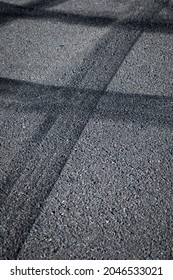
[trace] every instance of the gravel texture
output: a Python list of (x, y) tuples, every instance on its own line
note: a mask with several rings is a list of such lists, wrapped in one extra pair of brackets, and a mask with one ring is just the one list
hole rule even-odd
[(144, 94), (166, 96), (173, 96), (173, 54), (173, 35), (154, 33), (143, 33), (143, 34), (138, 41), (131, 51), (128, 57), (127, 56), (108, 88), (110, 90), (134, 93), (135, 94)]
[(172, 255), (171, 247), (172, 241), (172, 167), (171, 163), (172, 155), (171, 149), (173, 114), (173, 99), (162, 97), (135, 96), (126, 94), (110, 92), (101, 98), (94, 115), (90, 120), (83, 132), (46, 203), (44, 210), (32, 229), (24, 246), (19, 255), (19, 259), (127, 259), (170, 259)]
[(87, 53), (95, 44), (108, 30), (108, 28), (102, 28), (83, 26), (77, 26), (45, 20), (39, 20), (31, 18), (33, 19), (16, 20), (7, 25), (3, 26), (0, 31), (0, 38), (1, 36), (0, 47), (1, 51), (0, 58), (1, 62), (0, 67), (0, 76), (2, 77), (27, 81), (48, 85), (65, 85), (67, 84), (78, 67), (82, 62)]
[(19, 1), (0, 2), (0, 50), (0, 63), (1, 145), (0, 172), (1, 234), (2, 238), (0, 255), (2, 259), (114, 259), (172, 259), (171, 243), (172, 229), (172, 111), (172, 19), (170, 15), (171, 1), (123, 1), (95, 1)]

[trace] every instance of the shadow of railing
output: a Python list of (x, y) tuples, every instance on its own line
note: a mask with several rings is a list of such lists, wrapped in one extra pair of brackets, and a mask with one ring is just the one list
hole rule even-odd
[[(50, 1), (41, 1), (36, 2), (31, 2), (23, 6), (16, 5), (2, 2), (0, 2), (0, 23), (3, 24), (9, 21), (17, 19), (28, 19), (47, 20), (51, 20), (71, 24), (88, 25), (100, 27), (115, 24), (122, 26), (125, 28), (136, 29), (148, 32), (152, 32), (173, 33), (173, 20), (155, 18), (149, 19), (145, 18), (139, 19), (134, 19), (130, 17), (130, 19), (121, 20), (116, 17), (110, 16), (99, 16), (93, 13), (83, 14), (71, 13), (63, 11), (50, 11), (45, 9), (50, 3)], [(51, 1), (51, 6), (59, 4), (65, 1)]]
[(0, 23), (5, 23), (12, 20), (17, 19), (40, 19), (45, 20), (47, 19), (65, 23), (72, 24), (103, 26), (110, 24), (112, 24), (115, 19), (110, 17), (106, 17), (90, 15), (75, 14), (61, 11), (50, 11), (42, 9), (36, 9), (35, 6), (29, 5), (25, 7), (24, 6), (20, 6), (9, 4), (0, 3)]
[[(44, 119), (32, 133), (28, 134), (21, 144), (10, 163), (7, 176), (3, 180), (2, 185), (5, 191), (5, 197), (3, 196), (3, 219), (4, 223), (3, 234), (4, 241), (3, 246), (3, 258), (12, 259), (16, 258), (32, 227), (36, 219), (40, 213), (45, 203), (45, 200), (49, 195), (83, 130), (94, 111), (97, 103), (105, 91), (99, 90), (85, 89), (81, 89), (77, 87), (66, 87), (46, 86), (32, 83), (0, 78), (0, 91), (1, 101), (5, 105), (1, 107), (10, 111), (15, 105), (16, 110), (26, 115), (31, 115), (34, 111), (38, 114), (44, 114)], [(112, 104), (114, 112), (97, 110), (96, 114), (101, 118), (116, 121), (130, 122), (145, 126), (155, 126), (172, 128), (173, 120), (172, 98), (164, 96), (155, 96), (127, 94), (118, 93), (115, 94), (115, 103)], [(92, 15), (87, 16), (60, 12), (47, 11), (33, 8), (33, 5), (29, 6), (18, 6), (10, 4), (5, 5), (1, 3), (1, 22), (5, 23), (14, 19), (50, 19), (72, 24), (95, 25), (99, 27), (104, 25), (113, 24), (117, 19), (109, 17), (96, 17)], [(169, 21), (162, 22), (158, 20), (143, 20), (138, 21), (132, 20), (128, 20), (118, 23), (126, 28), (160, 32), (172, 32), (173, 23)], [(44, 141), (48, 143), (54, 142), (52, 146), (46, 145)], [(56, 134), (50, 135), (54, 129)], [(43, 179), (40, 178), (44, 172)], [(41, 161), (44, 156), (44, 163)], [(32, 186), (28, 183), (32, 181)], [(45, 4), (49, 2), (43, 1)]]
[(14, 107), (20, 112), (29, 117), (32, 112), (45, 115), (43, 122), (39, 124), (36, 130), (26, 137), (20, 145), (20, 149), (16, 153), (11, 162), (8, 171), (8, 175), (2, 184), (3, 190), (6, 190), (6, 197), (3, 196), (2, 210), (3, 220), (3, 258), (8, 259), (12, 259), (16, 258), (24, 242), (36, 219), (40, 213), (45, 203), (45, 200), (49, 195), (83, 130), (90, 117), (94, 117), (101, 119), (111, 119), (115, 122), (121, 121), (136, 124), (145, 129), (149, 126), (166, 127), (171, 130), (173, 126), (173, 99), (170, 97), (127, 94), (108, 92), (108, 98), (114, 96), (114, 100), (111, 107), (107, 110), (95, 107), (103, 92), (98, 90), (91, 90), (68, 87), (64, 87), (46, 86), (32, 83), (0, 78), (0, 84), (1, 100), (4, 100), (10, 115), (10, 110)]

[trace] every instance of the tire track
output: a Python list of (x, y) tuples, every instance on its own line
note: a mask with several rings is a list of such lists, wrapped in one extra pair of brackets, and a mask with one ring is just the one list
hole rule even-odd
[[(81, 134), (96, 106), (101, 96), (125, 58), (141, 34), (143, 30), (134, 30), (130, 28), (115, 25), (110, 30), (105, 37), (100, 40), (97, 45), (86, 58), (78, 71), (74, 76), (68, 89), (54, 89), (50, 96), (50, 103), (42, 99), (39, 103), (33, 101), (30, 105), (23, 105), (22, 110), (26, 111), (29, 110), (42, 110), (47, 107), (48, 114), (38, 131), (33, 134), (28, 142), (23, 144), (23, 148), (13, 159), (10, 170), (11, 173), (7, 179), (7, 185), (10, 179), (10, 192), (3, 207), (2, 212), (3, 243), (2, 250), (2, 258), (7, 259), (15, 259), (17, 256), (33, 224), (40, 213), (46, 199), (58, 178), (75, 144), (78, 140)], [(60, 94), (60, 98), (54, 99), (55, 94)], [(158, 10), (158, 5), (152, 14)], [(48, 92), (46, 87), (45, 93)], [(28, 95), (27, 89), (25, 89)]]
[[(33, 134), (28, 142), (24, 142), (23, 146), (16, 155), (11, 163), (10, 169), (10, 173), (5, 182), (4, 188), (8, 187), (11, 190), (6, 200), (2, 210), (3, 228), (3, 251), (2, 258), (8, 259), (12, 259), (16, 258), (35, 220), (39, 214), (44, 204), (45, 199), (49, 194), (58, 178), (60, 173), (64, 166), (73, 148), (90, 117), (100, 97), (110, 81), (110, 74), (111, 78), (120, 65), (122, 60), (130, 50), (130, 48), (139, 36), (140, 32), (132, 31), (131, 35), (125, 30), (116, 28), (117, 32), (111, 30), (104, 39), (104, 48), (101, 41), (101, 49), (98, 47), (93, 56), (94, 65), (93, 69), (87, 66), (86, 62), (82, 65), (81, 70), (85, 69), (85, 77), (79, 74), (80, 79), (75, 78), (73, 82), (76, 88), (81, 88), (81, 90), (73, 89), (65, 90), (70, 96), (68, 101), (64, 98), (56, 101), (58, 104), (50, 108), (47, 118), (41, 128), (36, 132), (37, 138)], [(112, 68), (108, 64), (108, 69), (106, 74), (105, 63), (101, 73), (98, 64), (102, 65), (101, 55), (108, 56), (108, 63), (116, 57), (115, 53), (113, 58), (110, 48), (106, 48), (107, 52), (103, 50), (107, 45), (108, 39), (110, 47), (112, 38), (119, 33), (121, 39), (123, 34), (123, 42), (125, 47), (121, 49), (123, 53), (116, 59)], [(102, 84), (95, 79), (101, 75), (103, 78)], [(89, 87), (97, 88), (97, 91), (89, 89), (84, 89)], [(58, 103), (60, 103), (62, 107), (60, 111), (56, 110), (59, 108)], [(94, 63), (99, 57), (100, 63)], [(24, 110), (28, 110), (27, 106), (24, 106)], [(119, 39), (116, 46), (118, 50)], [(90, 57), (85, 61), (91, 61)], [(34, 107), (34, 101), (30, 108)], [(97, 68), (98, 74), (94, 73)], [(87, 71), (83, 65), (86, 65)]]

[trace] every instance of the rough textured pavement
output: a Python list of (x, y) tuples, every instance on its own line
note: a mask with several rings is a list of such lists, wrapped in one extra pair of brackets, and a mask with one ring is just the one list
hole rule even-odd
[(172, 259), (173, 237), (172, 209), (173, 201), (172, 151), (173, 121), (173, 12), (173, 1), (157, 1), (115, 0), (87, 1), (82, 0), (56, 1), (43, 0), (27, 1), (8, 0), (0, 3), (0, 57), (1, 147), (0, 170), (1, 236), (1, 259)]

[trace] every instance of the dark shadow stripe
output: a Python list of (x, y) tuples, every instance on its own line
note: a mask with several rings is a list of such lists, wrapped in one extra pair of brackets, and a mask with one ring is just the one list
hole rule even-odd
[[(45, 202), (45, 198), (48, 196), (59, 176), (72, 150), (92, 113), (95, 106), (103, 92), (97, 91), (82, 90), (75, 94), (74, 101), (67, 104), (68, 108), (66, 116), (66, 110), (61, 112), (61, 118), (59, 118), (59, 132), (57, 129), (57, 123), (53, 131), (46, 136), (47, 140), (42, 142), (42, 146), (36, 149), (32, 158), (28, 163), (27, 167), (23, 172), (22, 176), (17, 181), (12, 191), (7, 198), (3, 210), (3, 214), (2, 221), (4, 238), (3, 249), (3, 258), (11, 259), (16, 258), (28, 233), (41, 210)], [(126, 94), (117, 93), (111, 107), (107, 108), (105, 103), (105, 110), (97, 108), (95, 116), (103, 119), (110, 118), (116, 121), (134, 122), (144, 127), (153, 126), (172, 128), (173, 124), (173, 98), (167, 97), (140, 95)], [(74, 92), (74, 89), (66, 88), (65, 91)], [(106, 94), (113, 97), (113, 93), (109, 92)], [(54, 142), (53, 146), (48, 144)], [(82, 101), (81, 96), (84, 96)], [(77, 102), (80, 98), (80, 103)], [(64, 125), (66, 126), (64, 131)]]
[(17, 80), (3, 77), (0, 77), (0, 98), (2, 98), (2, 100), (8, 100), (9, 104), (14, 101), (16, 102), (20, 102), (21, 104), (24, 102), (28, 102), (35, 99), (40, 98), (46, 94), (54, 95), (53, 94), (54, 93), (55, 98), (56, 96), (56, 91), (60, 90), (61, 89), (62, 91), (62, 87), (60, 87), (52, 85), (44, 85), (37, 83), (26, 81)]
[(104, 26), (111, 24), (115, 19), (111, 17), (107, 17), (95, 15), (88, 15), (76, 14), (67, 12), (59, 11), (51, 11), (40, 9), (33, 9), (33, 7), (29, 6), (26, 7), (13, 5), (5, 5), (1, 7), (0, 16), (2, 22), (5, 21), (17, 19), (43, 19), (47, 20), (47, 19), (70, 24), (90, 25), (95, 26), (101, 27)]
[[(29, 119), (29, 113), (35, 112), (39, 114), (45, 114), (44, 121), (38, 125), (36, 130), (31, 135), (27, 135), (27, 138), (23, 140), (19, 150), (15, 155), (10, 164), (7, 171), (8, 176), (1, 182), (2, 187), (6, 193), (9, 193), (13, 187), (15, 183), (25, 169), (26, 163), (28, 161), (33, 157), (34, 153), (37, 148), (54, 124), (57, 119), (59, 115), (63, 114), (63, 112), (69, 108), (70, 111), (70, 105), (75, 95), (74, 89), (72, 90), (47, 86), (37, 85), (30, 83), (15, 81), (10, 80), (9, 85), (6, 78), (4, 80), (3, 87), (3, 91), (8, 98), (13, 95), (13, 100), (12, 104), (6, 106), (8, 109), (10, 115), (10, 111), (15, 105), (15, 110), (28, 116)], [(16, 99), (20, 99), (20, 95), (23, 101), (21, 106), (16, 106), (15, 101)], [(1, 202), (1, 207), (5, 202), (4, 198)], [(12, 92), (8, 95), (8, 91), (9, 87)], [(83, 96), (81, 96), (80, 100), (82, 103)], [(39, 94), (34, 95), (37, 91)], [(67, 120), (68, 118), (68, 111), (67, 113)], [(23, 94), (26, 97), (22, 97)], [(3, 80), (1, 77), (1, 81)]]
[[(95, 93), (92, 88), (97, 89), (101, 92), (105, 90), (121, 64), (133, 45), (139, 37), (141, 33), (139, 32), (127, 30), (122, 28), (114, 27), (100, 40), (85, 59), (80, 67), (75, 73), (70, 83), (70, 91), (59, 87), (51, 86), (44, 86), (42, 85), (5, 79), (1, 78), (0, 80), (1, 86), (0, 92), (2, 97), (5, 96), (5, 99), (12, 100), (12, 103), (7, 106), (13, 106), (15, 100), (21, 102), (22, 110), (27, 112), (32, 106), (36, 113), (46, 113), (45, 121), (39, 125), (33, 135), (29, 135), (27, 139), (24, 140), (19, 151), (10, 163), (8, 170), (8, 175), (3, 183), (4, 189), (9, 193), (15, 183), (22, 173), (25, 168), (26, 162), (31, 159), (35, 150), (54, 124), (60, 112), (60, 107), (68, 107), (69, 101), (73, 99), (78, 89), (84, 88), (84, 93), (87, 87), (91, 88), (91, 92)], [(81, 95), (78, 101), (83, 102), (83, 95)], [(26, 106), (22, 105), (27, 102), (31, 102), (31, 105), (27, 104)], [(40, 96), (44, 96), (41, 99), (41, 104), (39, 98)], [(38, 102), (33, 99), (38, 97)], [(49, 95), (51, 100), (49, 103)]]
[[(58, 92), (54, 87), (52, 97), (47, 87), (45, 92), (50, 94), (50, 101), (53, 96), (53, 102), (47, 103), (47, 108), (51, 115), (51, 107), (54, 113), (51, 118), (50, 125), (47, 130), (47, 125), (50, 121), (45, 121), (46, 124), (40, 132), (43, 137), (36, 133), (36, 143), (31, 141), (32, 151), (30, 154), (30, 147), (27, 148), (24, 141), (24, 146), (29, 152), (28, 154), (25, 150), (21, 150), (22, 162), (17, 163), (19, 171), (11, 186), (11, 190), (2, 211), (3, 225), (3, 236), (4, 240), (3, 247), (3, 258), (10, 259), (16, 258), (33, 224), (40, 213), (46, 199), (58, 178), (74, 146), (78, 140), (83, 130), (95, 108), (98, 101), (103, 92), (107, 87), (110, 81), (141, 34), (141, 31), (132, 30), (122, 27), (119, 28), (114, 26), (107, 35), (103, 37), (85, 59), (72, 80), (69, 88), (63, 89), (58, 87)], [(41, 109), (42, 106), (33, 101), (23, 106), (23, 110), (37, 110), (37, 112), (41, 112), (45, 106)], [(21, 86), (19, 95), (23, 92), (27, 91), (26, 83), (24, 90)], [(18, 155), (12, 160), (17, 162)], [(11, 169), (14, 173), (14, 162)], [(34, 93), (34, 83), (33, 88), (30, 92)], [(29, 97), (29, 92), (24, 95)], [(64, 97), (64, 92), (69, 98)], [(56, 102), (54, 96), (56, 95), (57, 97)], [(42, 140), (38, 145), (39, 139)], [(58, 100), (58, 93), (60, 96)], [(29, 153), (30, 158), (27, 157)], [(23, 171), (20, 170), (21, 166)]]
[(125, 58), (129, 53), (134, 45), (141, 35), (142, 31), (137, 30), (133, 30), (130, 26), (126, 27), (117, 25), (111, 27), (109, 31), (98, 41), (93, 49), (89, 52), (88, 56), (84, 59), (79, 71), (74, 76), (71, 81), (71, 85), (74, 87), (78, 87), (79, 84), (81, 88), (99, 89), (105, 90), (123, 62)]
[(120, 25), (129, 27), (129, 26), (133, 29), (137, 30), (141, 30), (141, 29), (145, 32), (157, 32), (171, 34), (173, 33), (173, 23), (172, 21), (164, 20), (147, 20), (143, 19), (145, 20), (128, 20), (120, 23)]
[(132, 28), (130, 29), (142, 30), (148, 32), (157, 32), (168, 33), (168, 34), (173, 32), (173, 22), (170, 20), (162, 20), (155, 18), (155, 15), (164, 8), (168, 6), (168, 1), (164, 2), (165, 1), (160, 1), (153, 10), (147, 16), (147, 12), (144, 16), (139, 15), (139, 19), (134, 18), (122, 21), (121, 21), (114, 17), (104, 16), (100, 16), (93, 14), (84, 15), (84, 14), (71, 13), (62, 11), (52, 11), (44, 10), (45, 7), (41, 0), (39, 3), (40, 8), (42, 4), (42, 10), (35, 8), (36, 2), (34, 5), (32, 2), (22, 6), (1, 2), (0, 5), (1, 10), (0, 11), (0, 22), (4, 23), (9, 20), (18, 19), (16, 18), (23, 19), (37, 19), (47, 20), (47, 19), (65, 23), (69, 24), (90, 25), (100, 27), (110, 25), (116, 22), (121, 26), (127, 27), (127, 29)]
[(172, 223), (172, 206), (171, 201), (172, 197), (171, 146), (171, 133), (173, 125), (173, 98), (154, 96), (127, 94), (108, 92), (100, 100), (90, 122), (76, 146), (74, 151), (48, 199), (43, 211), (31, 231), (18, 257), (20, 259), (124, 259), (141, 259), (170, 258), (171, 254)]
[[(161, 128), (166, 128), (171, 130), (173, 127), (173, 96), (161, 96), (142, 94), (134, 94), (126, 93), (126, 94), (119, 92), (115, 93), (108, 90), (104, 95), (107, 102), (105, 102), (105, 108), (97, 108), (96, 112), (94, 116), (97, 118), (106, 119), (111, 119), (115, 122), (123, 121), (128, 123), (128, 122), (132, 123), (137, 124), (144, 127), (151, 126)], [(109, 101), (112, 100), (112, 102)]]
[[(12, 182), (11, 191), (3, 206), (3, 217), (7, 223), (4, 228), (5, 232), (4, 241), (4, 258), (16, 258), (19, 251), (26, 237), (41, 209), (44, 203), (45, 199), (49, 194), (58, 178), (60, 173), (66, 162), (74, 146), (85, 126), (102, 92), (97, 93), (88, 91), (85, 92), (79, 91), (73, 94), (74, 101), (70, 100), (68, 104), (64, 104), (64, 108), (59, 113), (55, 124), (55, 119), (51, 124), (51, 128), (43, 140), (40, 146), (34, 148), (31, 140), (31, 149), (26, 146), (25, 150), (19, 152), (15, 157), (11, 171), (16, 172), (13, 168), (15, 163), (16, 162), (21, 165), (22, 170), (19, 170), (19, 166), (17, 166), (19, 174), (15, 174), (14, 177), (19, 177), (22, 171), (21, 177)], [(12, 219), (13, 220), (13, 224), (7, 222)], [(42, 138), (38, 133), (36, 137)], [(14, 232), (15, 238), (11, 238)], [(24, 155), (24, 162), (21, 160)], [(25, 170), (26, 162), (27, 160), (27, 166)], [(6, 221), (6, 214), (8, 218)], [(68, 88), (66, 91), (70, 91)], [(7, 212), (9, 208), (8, 215)]]
[[(109, 33), (100, 40), (95, 48), (90, 53), (83, 62), (82, 66), (77, 71), (78, 74), (72, 79), (70, 90), (58, 90), (61, 94), (60, 100), (52, 101), (55, 106), (55, 115), (58, 103), (63, 104), (62, 111), (58, 111), (57, 115), (53, 117), (52, 123), (47, 130), (45, 126), (38, 139), (43, 141), (32, 142), (32, 136), (29, 140), (23, 142), (22, 147), (12, 160), (9, 170), (9, 175), (4, 182), (4, 190), (9, 186), (8, 192), (10, 192), (4, 204), (3, 211), (3, 218), (8, 212), (8, 218), (4, 219), (12, 222), (4, 224), (5, 235), (5, 240), (3, 257), (8, 259), (16, 258), (19, 251), (43, 205), (46, 198), (52, 189), (72, 150), (75, 144), (79, 138), (93, 111), (101, 95), (118, 69), (122, 62), (141, 33), (134, 31), (129, 32), (121, 28), (112, 28)], [(58, 140), (58, 137), (52, 138), (55, 143), (52, 151), (45, 152), (46, 161), (49, 166), (50, 157), (49, 153), (56, 153), (56, 149), (59, 141), (61, 142), (61, 153), (58, 152), (56, 159), (52, 159), (53, 162), (50, 168), (46, 167), (44, 168), (39, 160), (39, 154), (43, 154), (38, 149), (43, 145), (46, 149), (46, 144), (43, 142), (46, 137), (51, 138), (51, 130), (54, 130), (55, 122), (57, 122), (58, 116), (60, 116), (60, 125), (57, 133), (61, 136)], [(18, 95), (28, 90), (25, 82), (23, 90), (20, 88)], [(39, 179), (44, 170), (46, 173), (46, 179)], [(70, 102), (62, 94), (67, 91), (66, 95), (70, 96)], [(28, 181), (32, 182), (32, 187), (29, 192)], [(45, 106), (36, 106), (36, 110), (45, 108)], [(14, 224), (12, 229), (10, 224), (16, 221), (20, 221)], [(37, 175), (33, 175), (34, 170), (38, 169)], [(53, 96), (58, 95), (53, 88)], [(41, 202), (41, 208), (37, 209), (37, 205)], [(10, 79), (10, 90), (13, 88)], [(22, 190), (22, 194), (18, 201), (19, 194)], [(34, 89), (29, 88), (34, 95)], [(34, 101), (29, 108), (34, 107)], [(51, 111), (51, 106), (47, 106), (49, 111)], [(15, 239), (9, 237), (15, 234)], [(30, 208), (34, 209), (31, 215)], [(30, 198), (25, 194), (30, 193)], [(5, 91), (8, 92), (8, 85)], [(97, 91), (92, 91), (93, 87)], [(25, 96), (30, 94), (25, 92)], [(23, 107), (27, 110), (27, 105)], [(75, 122), (73, 124), (73, 118), (75, 118)], [(88, 85), (91, 89), (87, 90)], [(40, 104), (44, 103), (42, 99)], [(49, 138), (48, 143), (52, 141)], [(51, 92), (48, 90), (44, 93)], [(40, 134), (38, 129), (37, 135)], [(69, 139), (68, 143), (65, 139)], [(76, 89), (71, 90), (71, 87)], [(32, 166), (30, 167), (30, 161)], [(20, 212), (22, 210), (22, 215)]]
[(150, 20), (146, 19), (138, 20), (132, 19), (123, 21), (119, 21), (117, 18), (100, 16), (76, 14), (64, 12), (58, 11), (60, 12), (52, 12), (40, 10), (33, 11), (28, 8), (20, 8), (13, 11), (8, 11), (0, 12), (0, 17), (2, 21), (11, 20), (11, 18), (16, 19), (16, 18), (23, 19), (43, 19), (47, 20), (47, 19), (69, 24), (90, 25), (98, 27), (107, 26), (112, 24), (117, 21), (117, 25), (137, 30), (142, 30), (146, 32), (156, 32), (167, 33), (169, 34), (173, 32), (173, 22), (169, 20), (164, 20), (156, 19)]

